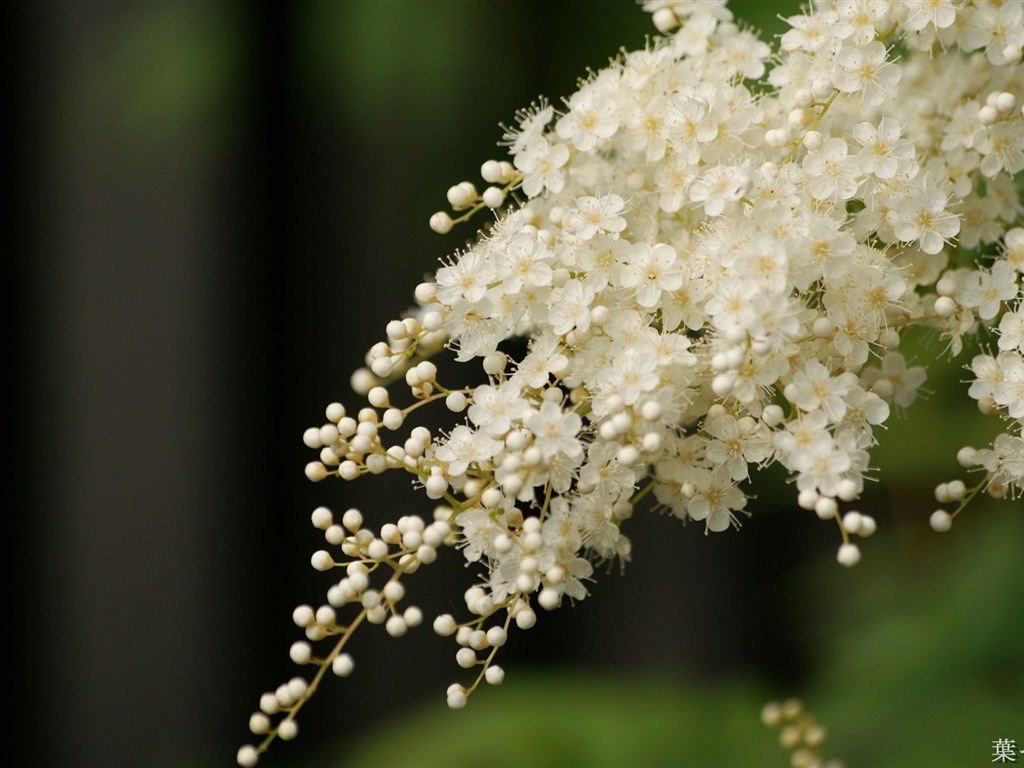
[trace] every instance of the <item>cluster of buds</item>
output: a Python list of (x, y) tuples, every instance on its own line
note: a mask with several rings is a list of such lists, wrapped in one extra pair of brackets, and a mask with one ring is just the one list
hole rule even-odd
[(782, 702), (769, 702), (762, 708), (761, 717), (764, 724), (770, 727), (779, 729), (779, 743), (790, 752), (790, 765), (794, 768), (843, 768), (843, 763), (836, 759), (825, 760), (822, 755), (827, 736), (827, 732), (805, 708), (803, 702), (797, 699), (788, 699)]

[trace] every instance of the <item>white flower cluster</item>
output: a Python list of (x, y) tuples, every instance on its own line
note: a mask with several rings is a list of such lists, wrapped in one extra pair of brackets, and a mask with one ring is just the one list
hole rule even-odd
[[(915, 325), (937, 329), (955, 357), (968, 337), (994, 338), (998, 350), (974, 357), (969, 393), (985, 412), (1004, 416), (1006, 431), (986, 449), (961, 449), (959, 460), (985, 476), (970, 488), (958, 480), (938, 486), (937, 499), (957, 508), (934, 513), (931, 525), (941, 531), (979, 490), (1012, 497), (1024, 489), (1024, 313), (1019, 296), (1024, 257), (1020, 172), (1024, 169), (1024, 2), (830, 0), (793, 17), (775, 52), (718, 0), (646, 0), (660, 36), (586, 79), (560, 109), (543, 101), (522, 112), (504, 137), (511, 159), (482, 165), (484, 192), (464, 181), (447, 192), (454, 216), (437, 212), (429, 224), (441, 234), (481, 210), (493, 210), (495, 222), (416, 290), (417, 307), (404, 319), (393, 321), (352, 381), (369, 403), (354, 415), (332, 403), (324, 426), (308, 429), (304, 441), (321, 454), (305, 470), (312, 481), (405, 470), (438, 506), (430, 523), (411, 515), (373, 532), (354, 509), (338, 522), (322, 507), (313, 521), (340, 556), (317, 552), (314, 567), (345, 571), (320, 608), (301, 606), (294, 618), (312, 641), (334, 636), (335, 647), (322, 658), (304, 641), (294, 646), (292, 659), (319, 667), (311, 684), (297, 678), (265, 696), (251, 726), (265, 741), (239, 751), (239, 764), (251, 766), (273, 738), (295, 736), (294, 716), (328, 669), (348, 675), (353, 663), (343, 648), (358, 624), (381, 623), (396, 637), (423, 619), (417, 608), (401, 609), (402, 577), (434, 561), (441, 546), (457, 546), (483, 573), (465, 595), (467, 622), (441, 615), (433, 628), (457, 639), (459, 666), (480, 671), (472, 685), (453, 684), (448, 704), (459, 709), (481, 682), (500, 683), (504, 672), (492, 663), (512, 624), (529, 629), (541, 609), (584, 598), (594, 559), (628, 559), (631, 547), (621, 528), (642, 498), (713, 533), (740, 526), (752, 472), (776, 462), (795, 478), (798, 505), (838, 524), (838, 562), (853, 566), (862, 556), (854, 539), (874, 533), (874, 518), (847, 507), (862, 494), (877, 426), (913, 402), (926, 374), (900, 354), (901, 342)], [(444, 383), (430, 358), (447, 349), (462, 363), (481, 361), (479, 385)], [(439, 402), (458, 417), (449, 432), (404, 427), (416, 409)]]

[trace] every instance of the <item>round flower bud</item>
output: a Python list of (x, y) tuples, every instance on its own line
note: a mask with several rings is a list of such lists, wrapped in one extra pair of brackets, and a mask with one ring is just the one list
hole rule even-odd
[(959, 480), (955, 480), (947, 483), (947, 492), (951, 501), (959, 502), (965, 497), (967, 489), (963, 481)]
[(334, 626), (336, 622), (336, 613), (332, 606), (326, 605), (321, 605), (316, 611), (315, 615), (316, 623), (327, 627)]
[(468, 191), (463, 187), (459, 185), (454, 185), (448, 189), (446, 197), (449, 204), (456, 210), (468, 207), (472, 204), (472, 198)]
[(957, 305), (954, 299), (948, 296), (941, 296), (936, 299), (934, 307), (935, 314), (941, 317), (950, 317), (957, 312)]
[(536, 623), (537, 618), (535, 613), (528, 605), (516, 613), (515, 618), (516, 624), (518, 628), (524, 630), (532, 628)]
[(314, 461), (307, 464), (305, 468), (305, 474), (307, 478), (313, 482), (317, 482), (321, 481), (327, 477), (329, 473), (325, 465), (319, 461)]
[(558, 591), (554, 589), (546, 587), (540, 591), (538, 597), (538, 603), (546, 610), (554, 610), (559, 606), (560, 600), (560, 595)]
[(495, 647), (501, 647), (507, 642), (507, 632), (502, 626), (495, 626), (486, 631), (486, 637), (488, 645)]
[(787, 120), (789, 127), (796, 131), (803, 130), (806, 126), (810, 124), (812, 118), (808, 111), (800, 108), (795, 108), (788, 115)]
[(652, 21), (656, 29), (660, 32), (667, 33), (679, 26), (679, 20), (670, 7), (662, 7), (655, 10), (652, 15)]
[(450, 636), (455, 633), (458, 628), (454, 618), (449, 614), (443, 614), (436, 617), (433, 623), (433, 629), (436, 634), (443, 637)]
[(293, 740), (298, 734), (298, 725), (296, 721), (292, 719), (285, 719), (280, 722), (277, 729), (278, 735), (282, 740), (286, 741)]
[(373, 386), (367, 394), (367, 401), (375, 408), (386, 408), (389, 404), (389, 394), (387, 389), (381, 386)]
[(831, 79), (827, 76), (820, 76), (811, 81), (811, 90), (815, 99), (820, 102), (826, 101), (832, 94), (834, 89)]
[(849, 567), (856, 565), (861, 560), (861, 552), (858, 546), (852, 543), (845, 543), (839, 547), (837, 554), (837, 561), (842, 565)]
[(356, 370), (352, 375), (350, 379), (350, 385), (355, 393), (360, 395), (365, 396), (373, 386), (377, 384), (378, 380), (372, 371), (367, 368), (363, 367)]
[(824, 137), (819, 131), (811, 130), (806, 133), (802, 140), (803, 146), (812, 151), (821, 149), (824, 142)]
[(783, 409), (778, 405), (773, 403), (764, 407), (761, 417), (766, 426), (773, 427), (779, 425), (784, 420), (785, 416)]
[(937, 532), (946, 532), (950, 530), (952, 526), (952, 517), (948, 512), (942, 509), (938, 509), (931, 514), (929, 521), (930, 527)]
[(456, 657), (457, 664), (464, 669), (468, 669), (474, 666), (477, 662), (476, 652), (472, 648), (464, 647), (457, 652)]
[(485, 672), (485, 679), (488, 684), (493, 685), (499, 685), (503, 682), (505, 674), (503, 669), (498, 666), (489, 666)]
[(260, 700), (260, 710), (268, 715), (273, 715), (280, 711), (280, 705), (275, 694), (271, 692), (268, 692), (261, 695)]
[(999, 116), (997, 109), (991, 105), (986, 105), (980, 108), (977, 116), (979, 123), (985, 126), (989, 126), (993, 124), (998, 120)]
[(450, 215), (443, 211), (438, 211), (430, 217), (429, 223), (430, 229), (439, 234), (446, 234), (452, 229), (453, 221)]
[(817, 516), (821, 519), (826, 520), (834, 518), (838, 511), (838, 505), (834, 498), (828, 497), (821, 497), (815, 502), (814, 510)]
[(325, 531), (333, 524), (333, 517), (331, 511), (327, 507), (319, 506), (311, 513), (311, 520), (313, 527)]
[(314, 611), (312, 607), (308, 605), (300, 605), (294, 609), (292, 618), (294, 623), (300, 628), (304, 628), (314, 623), (315, 619)]
[(323, 572), (331, 569), (335, 564), (334, 560), (328, 552), (324, 550), (317, 550), (311, 557), (311, 565), (315, 570)]
[(468, 401), (464, 393), (457, 391), (453, 391), (445, 398), (445, 404), (449, 411), (456, 413), (460, 413), (465, 410), (468, 405)]
[(503, 177), (502, 166), (498, 161), (492, 160), (488, 160), (482, 164), (480, 171), (481, 176), (485, 182), (493, 184), (503, 182)]
[(314, 427), (310, 427), (303, 432), (303, 442), (309, 449), (317, 449), (322, 448), (323, 444), (320, 438), (320, 428)]
[(250, 731), (254, 734), (265, 734), (269, 732), (271, 728), (271, 720), (264, 712), (255, 712), (250, 716), (249, 723)]
[(350, 654), (346, 653), (341, 653), (336, 657), (332, 663), (332, 672), (339, 677), (348, 677), (354, 671), (354, 662)]
[(505, 369), (507, 362), (507, 356), (501, 352), (493, 352), (488, 354), (483, 358), (482, 365), (485, 373), (492, 376), (502, 373)]
[(849, 502), (855, 500), (858, 496), (859, 492), (857, 483), (853, 480), (849, 478), (844, 478), (839, 481), (837, 495), (841, 501)]
[(494, 186), (489, 186), (484, 191), (482, 197), (482, 201), (488, 208), (495, 209), (500, 207), (505, 202), (505, 193), (501, 188)]
[(762, 707), (761, 714), (761, 720), (764, 725), (772, 727), (778, 727), (783, 722), (781, 706), (776, 702), (769, 702)]
[(236, 757), (236, 761), (240, 768), (253, 768), (258, 764), (259, 756), (259, 752), (255, 746), (247, 744), (239, 748)]
[(854, 511), (849, 511), (843, 515), (842, 520), (843, 526), (848, 533), (855, 534), (859, 533), (861, 529), (863, 521), (863, 517), (860, 512)]
[(312, 647), (307, 641), (295, 641), (290, 648), (289, 655), (292, 662), (298, 665), (304, 665), (309, 663), (312, 659)]
[(349, 508), (344, 514), (342, 518), (342, 523), (344, 527), (353, 533), (360, 529), (363, 523), (363, 517), (360, 511), (354, 508)]
[(466, 706), (467, 700), (465, 689), (458, 690), (449, 692), (447, 696), (447, 704), (450, 709), (455, 710), (461, 710)]
[(406, 634), (408, 627), (403, 617), (397, 615), (393, 615), (386, 620), (385, 628), (388, 634), (393, 637), (400, 637)]

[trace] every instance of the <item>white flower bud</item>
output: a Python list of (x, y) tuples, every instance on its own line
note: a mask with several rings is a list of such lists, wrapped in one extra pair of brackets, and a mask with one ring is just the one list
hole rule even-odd
[(430, 218), (429, 223), (430, 229), (439, 234), (446, 234), (452, 229), (453, 223), (450, 215), (442, 211), (434, 213)]
[(842, 566), (851, 567), (857, 564), (861, 558), (861, 552), (858, 546), (852, 543), (847, 543), (840, 546), (837, 553), (837, 560)]
[(929, 521), (930, 527), (937, 532), (946, 532), (950, 530), (952, 526), (952, 516), (946, 510), (938, 509), (931, 514)]

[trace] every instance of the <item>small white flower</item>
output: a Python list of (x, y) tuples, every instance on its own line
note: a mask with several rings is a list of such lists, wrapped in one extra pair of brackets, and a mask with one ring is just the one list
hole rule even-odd
[(849, 156), (849, 149), (846, 141), (840, 138), (832, 138), (818, 151), (809, 152), (802, 161), (802, 167), (805, 173), (807, 187), (812, 197), (818, 200), (846, 201), (852, 198), (857, 191), (863, 171), (862, 166), (857, 157)]
[(900, 172), (911, 175), (914, 163), (915, 149), (909, 140), (901, 138), (902, 130), (898, 120), (884, 116), (876, 127), (868, 123), (861, 123), (854, 127), (852, 133), (862, 147), (857, 157), (861, 172), (874, 175), (881, 179), (890, 179)]
[(889, 215), (889, 221), (897, 238), (904, 242), (917, 242), (922, 251), (928, 254), (938, 254), (947, 242), (960, 231), (960, 221), (956, 215), (947, 210), (948, 196), (934, 186), (918, 187), (911, 196), (899, 201)]
[(627, 261), (623, 266), (620, 284), (624, 287), (635, 289), (637, 302), (643, 307), (650, 308), (658, 304), (664, 291), (676, 291), (682, 286), (684, 278), (675, 249), (670, 245), (662, 243), (655, 244), (637, 243), (631, 247), (627, 254)]
[(551, 144), (543, 137), (533, 137), (527, 141), (521, 151), (514, 156), (514, 166), (524, 174), (522, 189), (530, 197), (535, 197), (546, 189), (553, 193), (561, 192), (565, 182), (563, 167), (569, 158), (569, 148), (563, 144)]
[(538, 410), (531, 411), (524, 420), (524, 424), (534, 436), (534, 444), (545, 458), (551, 458), (560, 452), (572, 458), (581, 456), (584, 450), (577, 436), (582, 425), (582, 421), (579, 415), (573, 411), (565, 411), (559, 404), (546, 400)]
[(739, 166), (718, 165), (709, 169), (692, 183), (690, 190), (690, 200), (695, 203), (702, 204), (705, 214), (712, 217), (722, 215), (730, 204), (740, 200), (748, 191), (750, 184), (749, 172)]
[(615, 194), (608, 194), (601, 197), (583, 196), (576, 199), (576, 207), (566, 212), (562, 220), (564, 229), (580, 240), (589, 240), (599, 233), (606, 234), (614, 239), (627, 227), (626, 219), (621, 215), (625, 205), (623, 198)]
[(875, 40), (862, 47), (848, 46), (841, 49), (835, 58), (836, 68), (833, 79), (836, 88), (841, 92), (859, 94), (863, 103), (868, 106), (879, 106), (899, 81), (901, 77), (901, 70), (897, 65), (886, 60), (886, 50), (884, 44)]

